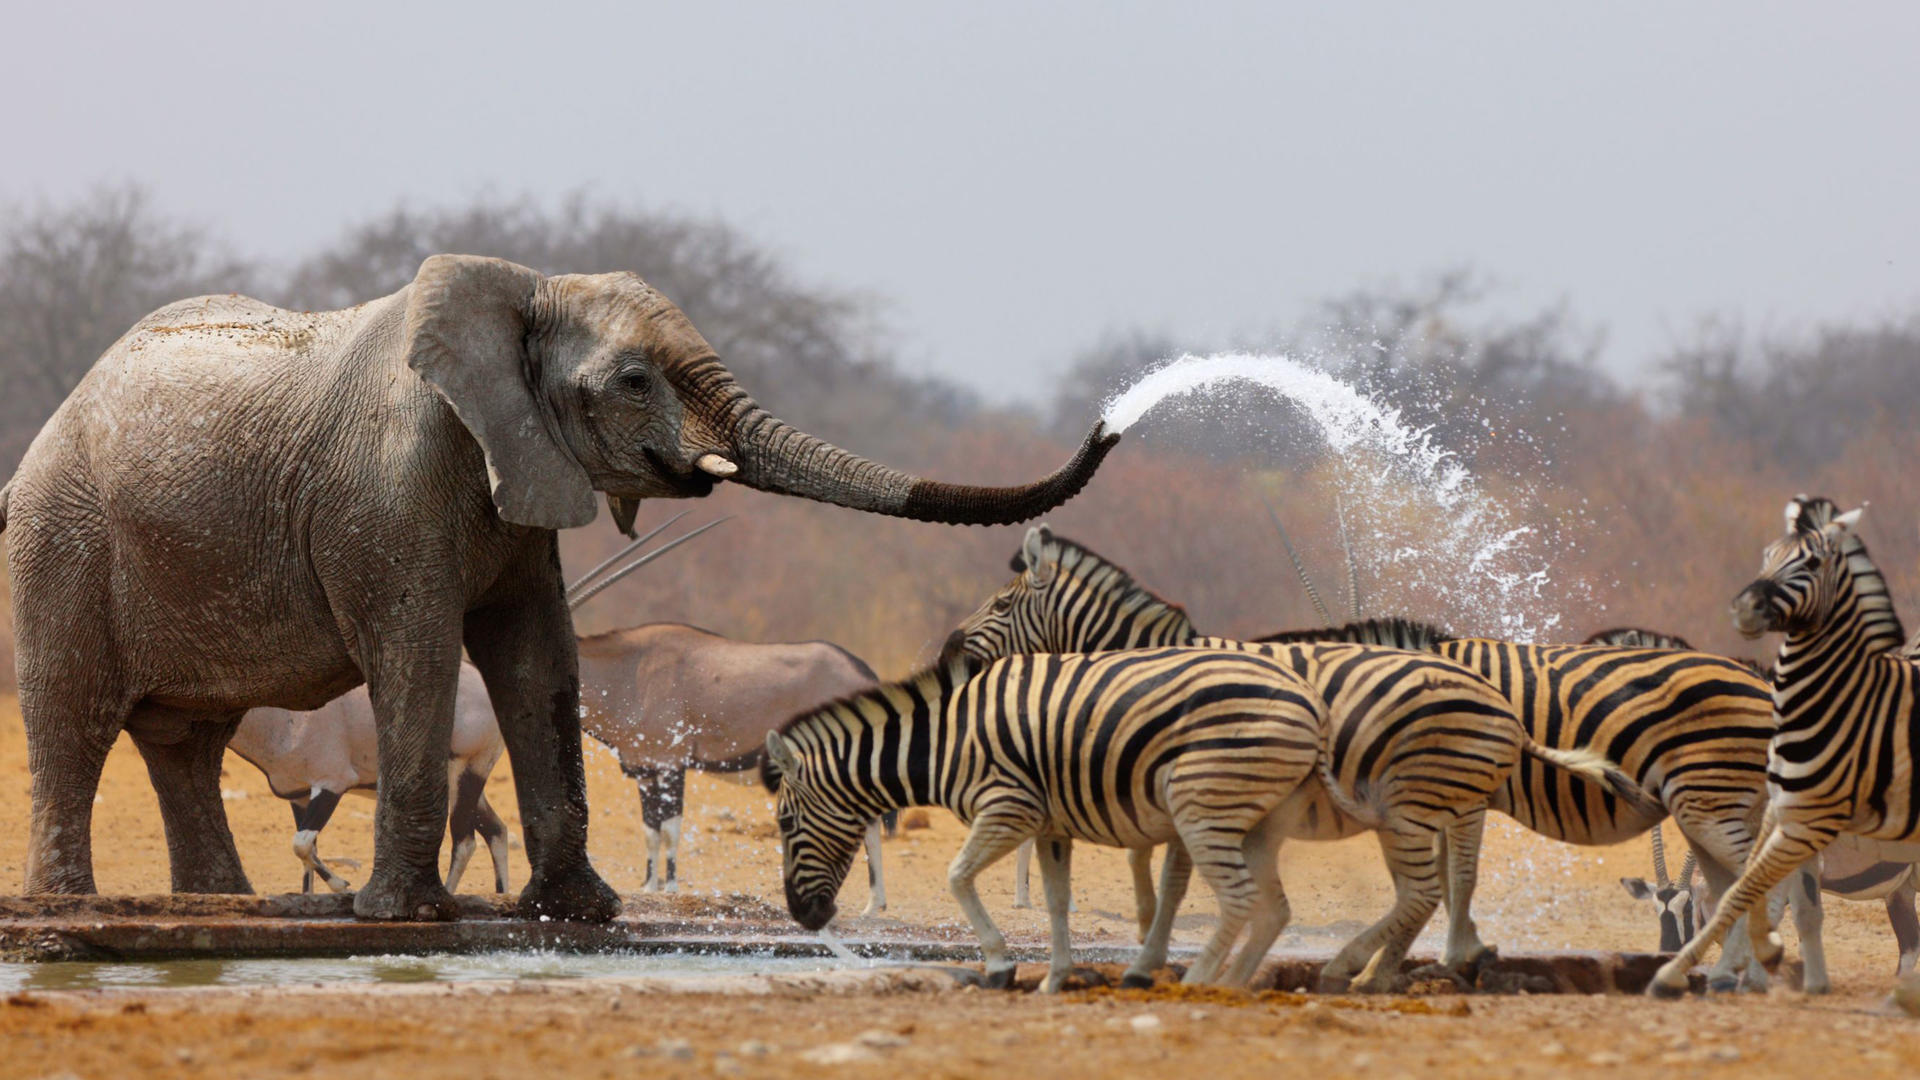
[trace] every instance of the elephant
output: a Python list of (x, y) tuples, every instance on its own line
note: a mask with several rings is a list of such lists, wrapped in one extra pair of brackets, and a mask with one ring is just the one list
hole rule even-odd
[(218, 776), (226, 743), (250, 707), (310, 710), (365, 682), (379, 727), (374, 866), (352, 904), (361, 919), (453, 919), (456, 910), (436, 868), (448, 799), (445, 767), (462, 648), (485, 679), (511, 762), (531, 875), (516, 906), (520, 917), (608, 921), (621, 903), (588, 862), (576, 647), (558, 559), (557, 530), (589, 524), (604, 493), (620, 530), (630, 533), (641, 499), (703, 497), (724, 481), (882, 514), (948, 524), (1011, 524), (1077, 495), (1119, 437), (1097, 424), (1068, 464), (1038, 482), (1002, 488), (940, 483), (891, 469), (802, 433), (757, 405), (681, 311), (635, 274), (553, 275), (485, 256), (432, 255), (397, 293), (338, 312), (299, 313), (233, 294), (181, 300), (151, 313), (105, 352), (39, 433), (0, 496), (0, 521), (12, 570), (18, 682), (33, 786), (26, 892), (92, 893), (91, 808), (106, 756), (120, 730), (131, 733), (159, 799), (175, 892), (251, 892), (221, 805)]

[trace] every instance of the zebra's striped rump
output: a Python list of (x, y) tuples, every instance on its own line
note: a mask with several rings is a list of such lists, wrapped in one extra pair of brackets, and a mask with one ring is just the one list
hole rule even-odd
[[(950, 870), (950, 885), (982, 938), (990, 970), (1009, 970), (1002, 943), (971, 884), (980, 869), (1032, 838), (1047, 838), (1049, 847), (1064, 852), (1072, 840), (1132, 848), (1180, 840), (1221, 900), (1222, 926), (1192, 974), (1211, 978), (1249, 917), (1279, 889), (1272, 875), (1251, 872), (1272, 846), (1258, 830), (1286, 798), (1315, 774), (1326, 715), (1319, 697), (1283, 664), (1244, 652), (1174, 647), (1126, 654), (1014, 656), (981, 666), (958, 658), (908, 679), (802, 714), (769, 736), (767, 778), (777, 794), (778, 822), (785, 849), (784, 875), (790, 911), (802, 925), (815, 929), (829, 921), (863, 824), (886, 809), (922, 805), (944, 806), (970, 827), (969, 839)], [(1064, 963), (1065, 944), (1056, 935), (1055, 965)]]

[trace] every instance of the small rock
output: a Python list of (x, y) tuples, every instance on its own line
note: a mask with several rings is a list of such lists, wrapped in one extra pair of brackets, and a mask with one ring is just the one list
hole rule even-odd
[(195, 1058), (195, 1054), (190, 1048), (184, 1047), (179, 1047), (174, 1050), (174, 1056), (177, 1061), (183, 1064), (189, 1064), (193, 1062)]
[(1016, 1045), (1023, 1041), (1023, 1036), (1017, 1031), (1006, 1030), (995, 1033), (990, 1038), (996, 1045), (1008, 1046)]
[(656, 1045), (657, 1052), (663, 1056), (677, 1060), (688, 1060), (694, 1058), (694, 1050), (689, 1041), (684, 1039), (662, 1039)]
[(767, 1056), (773, 1052), (773, 1045), (757, 1039), (749, 1039), (740, 1044), (737, 1050), (740, 1056), (757, 1058)]
[(1609, 1051), (1601, 1051), (1589, 1055), (1586, 1059), (1588, 1064), (1601, 1067), (1615, 1067), (1626, 1064), (1627, 1059), (1625, 1055), (1617, 1052)]
[(1540, 1055), (1544, 1057), (1559, 1057), (1565, 1055), (1567, 1050), (1563, 1044), (1556, 1042), (1549, 1042), (1539, 1048)]
[(1204, 1009), (1197, 1008), (1190, 1011), (1189, 1016), (1190, 1020), (1196, 1022), (1207, 1020), (1210, 1014)]
[(743, 1071), (743, 1067), (739, 1061), (731, 1055), (724, 1052), (715, 1055), (712, 1067), (716, 1075), (735, 1075)]
[(1149, 1013), (1132, 1017), (1128, 1024), (1135, 1034), (1145, 1036), (1152, 1036), (1160, 1034), (1163, 1024), (1161, 1020), (1157, 1015)]
[(1743, 1055), (1737, 1047), (1727, 1046), (1718, 1046), (1707, 1051), (1708, 1060), (1720, 1063), (1730, 1063), (1740, 1061)]
[(854, 1042), (872, 1049), (893, 1049), (906, 1046), (909, 1041), (906, 1036), (896, 1032), (879, 1029), (871, 1029), (856, 1035)]
[(825, 1065), (840, 1065), (872, 1062), (880, 1060), (880, 1056), (874, 1050), (856, 1043), (835, 1043), (814, 1047), (801, 1054), (802, 1059), (812, 1064)]

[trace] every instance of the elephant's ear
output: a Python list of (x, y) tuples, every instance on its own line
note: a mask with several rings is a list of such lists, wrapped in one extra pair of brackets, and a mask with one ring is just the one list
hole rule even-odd
[(526, 343), (533, 304), (541, 276), (533, 270), (503, 260), (462, 255), (434, 255), (423, 263), (411, 287), (406, 316), (408, 365), (443, 396), (484, 451), (492, 498), (502, 518), (516, 524), (551, 529), (584, 526), (597, 516), (590, 478), (559, 438), (530, 385)]

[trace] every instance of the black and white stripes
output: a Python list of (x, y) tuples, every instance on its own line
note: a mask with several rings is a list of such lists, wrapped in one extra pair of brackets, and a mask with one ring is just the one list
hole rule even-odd
[(1213, 981), (1242, 929), (1251, 923), (1249, 948), (1226, 979), (1244, 983), (1287, 919), (1272, 859), (1276, 844), (1262, 832), (1274, 811), (1316, 769), (1325, 715), (1318, 697), (1285, 667), (1261, 656), (1201, 649), (1165, 649), (1094, 656), (1020, 656), (981, 666), (954, 652), (922, 674), (803, 714), (769, 736), (764, 779), (777, 796), (788, 905), (795, 918), (809, 929), (826, 925), (865, 824), (886, 810), (915, 805), (944, 806), (972, 828), (949, 872), (950, 887), (981, 939), (991, 982), (1010, 979), (1012, 962), (973, 885), (978, 872), (1028, 839), (1039, 838), (1054, 934), (1053, 990), (1070, 969), (1065, 887), (1073, 839), (1136, 849), (1178, 839), (1220, 901), (1221, 925), (1186, 977), (1189, 982)]
[[(1916, 741), (1920, 736), (1920, 666), (1901, 654), (1904, 636), (1885, 583), (1855, 531), (1862, 511), (1839, 513), (1832, 500), (1798, 496), (1785, 509), (1786, 534), (1766, 548), (1760, 575), (1735, 598), (1732, 607), (1736, 628), (1752, 637), (1771, 631), (1785, 633), (1773, 671), (1772, 694), (1778, 724), (1766, 765), (1771, 796), (1757, 851), (1712, 918), (1660, 972), (1649, 991), (1666, 996), (1685, 992), (1687, 969), (1777, 883), (1844, 832), (1887, 842), (1920, 842), (1920, 805), (1911, 789)], [(1755, 954), (1769, 964), (1779, 958), (1781, 944), (1760, 919), (1748, 921)]]

